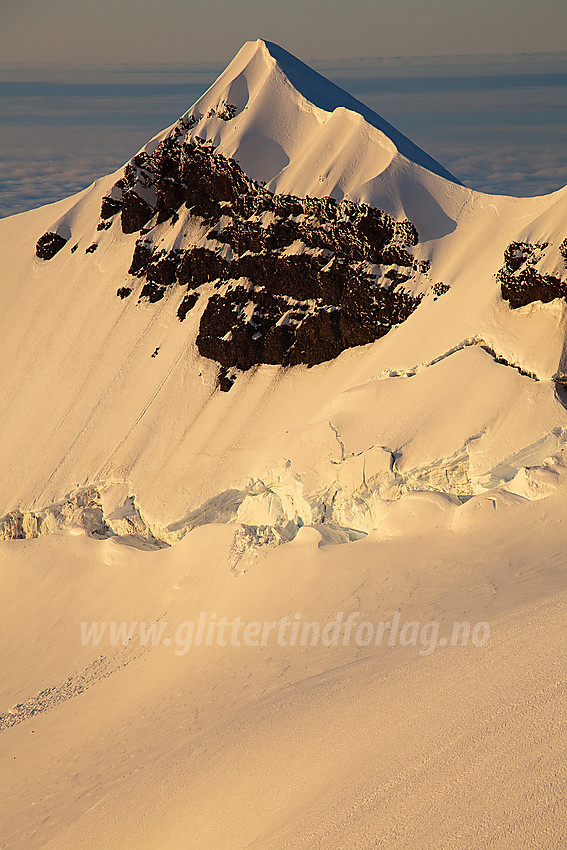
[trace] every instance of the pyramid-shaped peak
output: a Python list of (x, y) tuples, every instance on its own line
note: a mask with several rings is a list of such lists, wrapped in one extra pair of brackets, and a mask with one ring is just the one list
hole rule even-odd
[[(454, 183), (460, 182), (440, 164), (374, 111), (289, 52), (275, 43), (261, 39), (245, 43), (241, 49), (209, 90), (226, 89), (228, 95), (241, 102), (238, 106), (249, 106), (259, 88), (265, 88), (269, 78), (277, 76), (287, 79), (288, 86), (272, 85), (271, 95), (273, 107), (282, 109), (285, 115), (287, 105), (281, 99), (293, 100), (293, 90), (300, 95), (300, 99), (326, 113), (332, 113), (341, 108), (361, 116), (366, 123), (380, 131), (395, 147), (401, 155), (428, 170)], [(288, 130), (293, 133), (293, 126)]]

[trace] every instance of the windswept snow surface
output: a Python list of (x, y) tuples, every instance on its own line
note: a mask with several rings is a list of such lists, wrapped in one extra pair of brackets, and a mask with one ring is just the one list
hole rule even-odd
[[(0, 221), (1, 446), (0, 507), (3, 674), (0, 709), (0, 740), (6, 781), (0, 843), (9, 848), (127, 848), (563, 847), (566, 841), (565, 654), (561, 636), (566, 614), (565, 528), (567, 395), (552, 377), (565, 374), (566, 301), (561, 297), (512, 310), (496, 277), (512, 242), (538, 245), (537, 273), (567, 279), (560, 246), (567, 236), (567, 187), (548, 196), (526, 199), (483, 195), (468, 189), (377, 115), (273, 43), (249, 42), (184, 117), (185, 137), (204, 139), (273, 192), (367, 203), (417, 227), (416, 258), (429, 263), (417, 309), (379, 340), (312, 367), (260, 365), (239, 373), (228, 393), (218, 391), (218, 364), (199, 355), (195, 342), (204, 305), (200, 299), (181, 323), (176, 315), (184, 294), (175, 283), (156, 304), (140, 298), (141, 282), (128, 272), (139, 233), (122, 233), (119, 214), (100, 229), (101, 202), (122, 175), (122, 169), (69, 199)], [(203, 613), (245, 622), (332, 621), (339, 611), (363, 621), (435, 622), (448, 637), (455, 622), (487, 623), (491, 635), (482, 645), (420, 647), (400, 644), (281, 645), (195, 646), (181, 653), (184, 625)], [(181, 210), (177, 220), (152, 223), (153, 240), (172, 251), (202, 237), (194, 219)], [(81, 623), (135, 623), (125, 641), (82, 642)], [(51, 260), (38, 259), (35, 244), (47, 232), (67, 241)], [(141, 639), (137, 623), (166, 626), (156, 645)], [(147, 143), (150, 154), (175, 126)]]

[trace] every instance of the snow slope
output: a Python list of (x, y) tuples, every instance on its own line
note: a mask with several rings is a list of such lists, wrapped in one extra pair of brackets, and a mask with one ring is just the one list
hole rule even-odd
[[(511, 311), (494, 279), (508, 243), (524, 239), (558, 244), (563, 239), (567, 190), (542, 198), (519, 199), (482, 196), (444, 178), (445, 172), (380, 119), (280, 49), (261, 41), (247, 44), (187, 115), (204, 116), (189, 132), (217, 143), (219, 153), (237, 157), (253, 178), (266, 179), (274, 190), (362, 199), (398, 217), (409, 216), (421, 231), (434, 230), (438, 238), (422, 240), (415, 251), (431, 263), (430, 280), (448, 283), (451, 290), (437, 300), (429, 294), (405, 323), (372, 346), (346, 351), (337, 360), (309, 369), (298, 367), (290, 371), (267, 366), (241, 376), (227, 396), (215, 392), (213, 364), (200, 357), (194, 349), (195, 315), (180, 324), (175, 317), (180, 298), (173, 289), (156, 305), (117, 300), (115, 290), (131, 282), (127, 272), (137, 234), (123, 234), (115, 217), (109, 230), (97, 232), (101, 197), (109, 191), (117, 175), (102, 179), (73, 199), (0, 222), (4, 275), (1, 310), (4, 347), (2, 441), (7, 447), (0, 510), (41, 508), (86, 484), (128, 481), (152, 523), (171, 523), (223, 490), (272, 474), (286, 461), (316, 489), (332, 483), (338, 443), (329, 422), (356, 399), (353, 409), (361, 439), (346, 445), (347, 454), (378, 445), (403, 452), (400, 467), (413, 468), (453, 454), (474, 437), (473, 467), (480, 474), (563, 423), (563, 408), (549, 379), (557, 371), (563, 351), (565, 304), (559, 300)], [(67, 248), (47, 263), (33, 256), (33, 244), (48, 229), (70, 239)], [(540, 378), (538, 383), (494, 362), (486, 352), (467, 343), (477, 339), (507, 361)], [(239, 111), (230, 122), (208, 114), (222, 103), (233, 103)], [(438, 419), (439, 392), (456, 408), (452, 416)], [(424, 419), (435, 418), (435, 441), (423, 429)], [(509, 394), (528, 414), (519, 418), (506, 399)], [(411, 410), (415, 425), (405, 426), (400, 410)], [(445, 383), (447, 368), (455, 378), (453, 390)], [(322, 155), (318, 166), (310, 158), (317, 149)], [(276, 146), (282, 154), (271, 158), (268, 153)], [(96, 253), (84, 253), (96, 241)]]
[[(261, 364), (239, 373), (228, 393), (218, 389), (218, 363), (201, 355), (196, 342), (205, 302), (216, 290), (212, 280), (182, 323), (177, 314), (185, 291), (175, 282), (155, 304), (140, 296), (144, 281), (128, 272), (140, 231), (123, 233), (119, 214), (101, 223), (101, 203), (124, 173), (121, 169), (69, 199), (0, 221), (1, 451), (0, 499), (5, 667), (0, 739), (10, 771), (3, 844), (12, 847), (356, 847), (375, 843), (398, 847), (563, 846), (566, 836), (563, 762), (558, 755), (565, 718), (564, 652), (557, 636), (565, 616), (564, 459), (567, 429), (565, 389), (552, 378), (565, 372), (566, 300), (561, 296), (512, 309), (497, 277), (512, 242), (540, 246), (509, 273), (512, 289), (522, 273), (567, 282), (560, 246), (567, 235), (567, 189), (529, 200), (472, 192), (381, 118), (274, 44), (250, 41), (185, 116), (142, 149), (149, 155), (169, 137), (212, 142), (221, 156), (237, 160), (246, 175), (275, 193), (360, 202), (414, 223), (421, 237), (412, 256), (430, 267), (406, 285), (423, 298), (411, 315), (381, 338), (311, 367)], [(492, 635), (486, 647), (456, 647), (424, 657), (406, 647), (206, 648), (178, 658), (169, 646), (81, 646), (80, 621), (186, 621), (202, 610), (264, 621), (297, 612), (318, 621), (352, 609), (375, 621), (401, 610), (406, 621), (489, 621)], [(182, 205), (176, 217), (147, 223), (147, 239), (166, 251), (210, 243)], [(51, 260), (38, 259), (35, 243), (50, 231), (67, 241)]]
[[(176, 546), (151, 554), (89, 537), (59, 535), (2, 544), (4, 707), (31, 700), (23, 721), (0, 732), (0, 744), (10, 786), (2, 797), (3, 844), (11, 848), (184, 848), (393, 847), (561, 847), (565, 839), (565, 681), (563, 633), (566, 612), (563, 510), (564, 493), (534, 502), (517, 498), (478, 502), (474, 527), (461, 519), (451, 532), (431, 520), (417, 530), (406, 514), (404, 536), (319, 548), (314, 542), (277, 547), (237, 577), (230, 567), (230, 525), (197, 529)], [(483, 647), (448, 647), (423, 656), (412, 646), (263, 647), (196, 648), (176, 656), (172, 646), (141, 646), (137, 635), (125, 645), (80, 646), (81, 621), (140, 621), (166, 623), (170, 640), (177, 626), (204, 611), (263, 622), (299, 612), (308, 621), (328, 622), (340, 611), (358, 611), (361, 620), (388, 620), (399, 610), (403, 622), (439, 620), (442, 634), (449, 634), (454, 620), (491, 623), (490, 641)], [(13, 635), (20, 636), (16, 655)]]

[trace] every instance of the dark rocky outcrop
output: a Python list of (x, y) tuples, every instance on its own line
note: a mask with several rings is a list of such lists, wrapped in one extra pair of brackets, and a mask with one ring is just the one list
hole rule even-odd
[[(504, 255), (504, 264), (497, 274), (497, 279), (500, 283), (502, 297), (509, 302), (511, 307), (515, 309), (536, 301), (547, 303), (559, 297), (567, 300), (567, 281), (553, 275), (542, 273), (537, 267), (549, 245), (547, 242), (534, 244), (525, 242), (513, 242), (506, 249)], [(567, 240), (558, 248), (564, 257), (562, 247), (566, 246), (565, 253), (567, 253)]]
[[(141, 231), (128, 272), (145, 280), (139, 297), (156, 303), (173, 286), (182, 285), (186, 290), (177, 313), (182, 322), (203, 293), (207, 298), (196, 341), (200, 353), (222, 365), (222, 389), (231, 387), (235, 369), (246, 370), (257, 364), (312, 365), (337, 357), (346, 348), (375, 341), (409, 316), (421, 301), (403, 286), (429, 270), (429, 262), (416, 260), (411, 250), (418, 242), (418, 233), (410, 221), (397, 222), (381, 210), (346, 200), (275, 195), (245, 175), (236, 162), (216, 153), (213, 145), (197, 138), (183, 143), (177, 131), (161, 142), (152, 154), (142, 153), (129, 162), (121, 182), (121, 215), (123, 232)], [(198, 243), (168, 252), (153, 243), (150, 228), (168, 221), (176, 224), (181, 214), (207, 235)], [(142, 200), (138, 192), (155, 201)]]
[(123, 196), (121, 204), (122, 212), (121, 220), (122, 222), (122, 229), (125, 234), (133, 233), (140, 230), (152, 217), (154, 213), (154, 209), (133, 190), (128, 190)]
[(154, 303), (160, 300), (164, 297), (167, 288), (153, 282), (147, 282), (142, 288), (140, 296), (141, 299), (146, 299), (150, 301), (150, 303)]
[(155, 210), (155, 168), (151, 157), (144, 151), (135, 156), (125, 167), (123, 176), (114, 186), (109, 197), (116, 201), (115, 209), (121, 211), (121, 222), (123, 232), (128, 234), (139, 231), (153, 217)]
[(46, 260), (52, 259), (64, 246), (68, 240), (58, 234), (51, 232), (47, 232), (38, 239), (36, 246), (36, 255), (39, 259)]
[(145, 270), (152, 259), (152, 248), (151, 243), (147, 244), (142, 241), (138, 241), (135, 246), (132, 261), (128, 273), (132, 275), (137, 275)]

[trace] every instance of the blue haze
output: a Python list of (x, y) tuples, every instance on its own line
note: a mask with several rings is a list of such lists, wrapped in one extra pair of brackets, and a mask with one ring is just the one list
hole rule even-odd
[[(550, 192), (567, 184), (567, 54), (536, 54), (516, 57), (427, 57), (423, 59), (357, 60), (318, 62), (318, 70), (383, 116), (470, 187), (490, 193), (532, 195)], [(44, 66), (0, 64), (0, 216), (5, 216), (63, 198), (87, 186), (94, 179), (115, 170), (128, 160), (148, 139), (180, 117), (216, 78), (222, 66)]]

